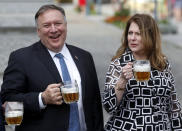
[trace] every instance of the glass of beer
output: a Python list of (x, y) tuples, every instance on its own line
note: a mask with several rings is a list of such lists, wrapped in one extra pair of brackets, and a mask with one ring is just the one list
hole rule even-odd
[(79, 90), (78, 85), (76, 81), (76, 80), (72, 81), (65, 81), (63, 86), (61, 87), (61, 91), (63, 98), (64, 102), (68, 104), (73, 103), (78, 101), (79, 97)]
[(8, 125), (14, 125), (12, 126), (20, 125), (22, 121), (23, 117), (23, 102), (6, 102), (5, 107), (5, 119)]
[(137, 81), (148, 81), (150, 77), (150, 73), (151, 69), (150, 61), (148, 60), (138, 60), (134, 61), (133, 67), (134, 75), (134, 76)]

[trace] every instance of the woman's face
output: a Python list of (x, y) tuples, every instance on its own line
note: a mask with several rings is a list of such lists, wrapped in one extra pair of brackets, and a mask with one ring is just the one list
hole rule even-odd
[(128, 45), (130, 49), (134, 55), (135, 56), (140, 56), (144, 55), (144, 45), (142, 43), (141, 33), (140, 32), (139, 27), (136, 23), (132, 22), (130, 25), (128, 32), (127, 38), (128, 40)]

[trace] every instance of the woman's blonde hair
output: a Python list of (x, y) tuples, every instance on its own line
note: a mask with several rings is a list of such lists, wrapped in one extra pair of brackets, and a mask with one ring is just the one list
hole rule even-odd
[(161, 43), (160, 32), (157, 24), (153, 18), (149, 15), (145, 14), (136, 14), (130, 18), (127, 23), (121, 40), (122, 44), (121, 45), (117, 51), (115, 56), (111, 59), (113, 60), (120, 57), (125, 51), (128, 47), (128, 41), (127, 39), (128, 35), (128, 31), (130, 26), (132, 22), (136, 23), (139, 27), (142, 40), (142, 44), (144, 44), (145, 53), (150, 61), (151, 62), (151, 66), (156, 69), (161, 71), (165, 69), (166, 65), (166, 61), (165, 57), (162, 52), (161, 47)]

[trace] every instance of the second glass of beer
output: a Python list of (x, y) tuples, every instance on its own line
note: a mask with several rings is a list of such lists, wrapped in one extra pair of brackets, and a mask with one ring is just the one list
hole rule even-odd
[(21, 124), (23, 117), (23, 102), (6, 102), (5, 109), (5, 119), (8, 125), (13, 125), (11, 126), (19, 125)]
[(148, 60), (136, 60), (135, 62), (134, 60), (133, 68), (135, 79), (138, 81), (148, 81), (150, 78), (150, 74), (151, 68), (150, 61)]
[(61, 91), (63, 98), (64, 102), (68, 104), (73, 103), (78, 101), (79, 97), (79, 90), (78, 85), (76, 81), (77, 80), (72, 80), (74, 81), (65, 81), (63, 86), (61, 87)]

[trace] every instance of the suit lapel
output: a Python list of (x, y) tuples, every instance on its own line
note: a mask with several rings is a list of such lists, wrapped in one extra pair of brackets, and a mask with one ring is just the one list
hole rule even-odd
[(83, 69), (84, 69), (81, 56), (79, 56), (76, 50), (73, 49), (75, 48), (70, 47), (72, 46), (66, 45), (67, 46), (74, 61), (80, 74), (81, 79), (82, 91), (82, 100), (84, 100), (85, 94), (85, 73)]
[(36, 50), (35, 51), (39, 59), (46, 67), (50, 73), (57, 83), (61, 82), (62, 80), (60, 75), (53, 60), (45, 46), (40, 42), (37, 44)]

